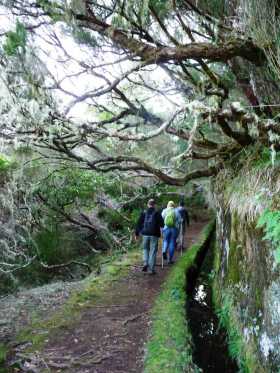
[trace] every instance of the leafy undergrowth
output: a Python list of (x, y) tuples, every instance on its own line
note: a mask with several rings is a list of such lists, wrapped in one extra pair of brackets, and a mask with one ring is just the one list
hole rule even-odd
[(129, 272), (130, 266), (139, 261), (141, 254), (141, 250), (135, 248), (124, 254), (119, 254), (109, 258), (107, 262), (103, 264), (100, 274), (93, 274), (83, 281), (83, 285), (78, 291), (74, 291), (64, 305), (50, 317), (44, 320), (34, 318), (28, 327), (21, 331), (17, 337), (17, 343), (19, 344), (28, 342), (29, 347), (25, 351), (26, 353), (40, 350), (49, 340), (50, 336), (54, 336), (63, 329), (67, 328), (79, 321), (83, 310), (96, 304), (98, 304), (105, 292), (113, 282), (118, 280)]
[(266, 209), (261, 215), (258, 220), (257, 228), (263, 228), (265, 234), (263, 238), (263, 240), (269, 240), (272, 244), (275, 249), (273, 253), (274, 253), (274, 256), (276, 264), (280, 264), (280, 211), (278, 210), (274, 211), (269, 209)]
[(144, 373), (167, 373), (198, 372), (199, 370), (192, 361), (192, 338), (186, 320), (185, 308), (186, 302), (186, 274), (189, 268), (194, 265), (197, 256), (213, 229), (213, 223), (209, 223), (203, 231), (198, 242), (189, 248), (173, 268), (163, 286), (163, 290), (158, 297), (152, 312), (153, 322), (150, 339), (147, 345)]

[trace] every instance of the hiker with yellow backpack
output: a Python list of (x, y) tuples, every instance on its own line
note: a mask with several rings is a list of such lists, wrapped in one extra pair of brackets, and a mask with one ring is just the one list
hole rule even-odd
[(174, 253), (176, 246), (176, 242), (178, 235), (182, 218), (180, 214), (176, 208), (175, 210), (175, 205), (173, 201), (169, 201), (166, 208), (162, 211), (162, 216), (164, 220), (163, 237), (163, 241), (162, 254), (163, 260), (168, 260), (168, 264), (173, 264), (173, 259)]

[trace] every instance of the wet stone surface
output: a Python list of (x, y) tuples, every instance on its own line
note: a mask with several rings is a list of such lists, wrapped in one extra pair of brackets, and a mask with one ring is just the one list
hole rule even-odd
[(214, 373), (222, 372), (233, 373), (238, 372), (237, 364), (231, 359), (228, 353), (226, 334), (224, 330), (219, 327), (219, 321), (213, 309), (211, 298), (211, 287), (209, 277), (212, 267), (212, 258), (211, 259), (210, 249), (204, 261), (198, 277), (192, 290), (188, 297), (189, 301), (187, 305), (187, 315), (190, 328), (192, 333), (194, 345), (193, 352), (193, 359), (196, 365), (205, 373)]

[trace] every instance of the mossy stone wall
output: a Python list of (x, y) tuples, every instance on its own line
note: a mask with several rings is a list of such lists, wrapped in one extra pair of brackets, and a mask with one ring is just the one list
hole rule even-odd
[[(262, 240), (262, 231), (256, 228), (256, 224), (242, 219), (234, 212), (229, 212), (220, 195), (217, 199), (218, 208), (217, 213), (217, 244), (215, 250), (215, 279), (214, 283), (216, 303), (220, 303), (217, 307), (223, 307), (222, 302), (226, 294), (231, 299), (230, 316), (244, 341), (244, 345), (240, 360), (241, 364), (241, 371), (253, 373), (258, 372), (280, 372), (280, 269), (275, 265), (272, 253), (272, 249), (268, 243)], [(246, 366), (246, 360), (252, 362), (250, 367)]]

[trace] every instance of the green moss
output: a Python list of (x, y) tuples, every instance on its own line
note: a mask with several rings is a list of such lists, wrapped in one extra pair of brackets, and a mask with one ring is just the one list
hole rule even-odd
[(0, 154), (0, 176), (2, 176), (8, 172), (8, 171), (14, 167), (14, 163), (5, 156), (2, 154)]
[(144, 372), (149, 373), (168, 373), (173, 372), (177, 373), (186, 372), (194, 372), (198, 369), (192, 361), (192, 347), (191, 335), (186, 322), (185, 308), (186, 300), (186, 293), (185, 289), (186, 283), (186, 272), (195, 262), (196, 257), (213, 228), (213, 224), (209, 224), (204, 230), (198, 243), (189, 248), (173, 268), (163, 286), (163, 290), (158, 297), (152, 312), (153, 322), (150, 339), (147, 345), (147, 353), (145, 361)]
[(263, 293), (263, 289), (262, 289), (257, 285), (254, 290), (255, 296), (255, 303), (254, 301), (256, 309), (257, 310), (263, 310), (263, 298), (264, 300)]
[(236, 360), (239, 366), (241, 373), (251, 373), (256, 372), (263, 373), (264, 371), (263, 367), (259, 364), (255, 342), (251, 339), (247, 342), (243, 336), (243, 329), (237, 314), (237, 310), (234, 303), (234, 296), (232, 288), (220, 283), (219, 274), (218, 276), (221, 256), (219, 248), (215, 244), (214, 253), (215, 251), (214, 267), (215, 277), (214, 277), (212, 286), (213, 302), (215, 308), (221, 324), (227, 332), (228, 340), (229, 352), (232, 358)]
[(240, 245), (234, 244), (231, 243), (229, 253), (228, 265), (227, 274), (227, 279), (229, 283), (234, 284), (239, 282), (240, 280), (240, 269), (241, 271), (240, 264), (240, 258), (243, 257), (239, 254), (242, 250), (242, 249)]
[(217, 309), (217, 313), (222, 327), (226, 329), (228, 336), (228, 347), (230, 356), (237, 361), (241, 373), (263, 372), (263, 367), (261, 367), (258, 361), (256, 351), (256, 347), (252, 341), (249, 342), (244, 339), (242, 331), (242, 326), (237, 316), (236, 311), (234, 307), (234, 299), (232, 294), (228, 291), (223, 293), (221, 300), (220, 308)]

